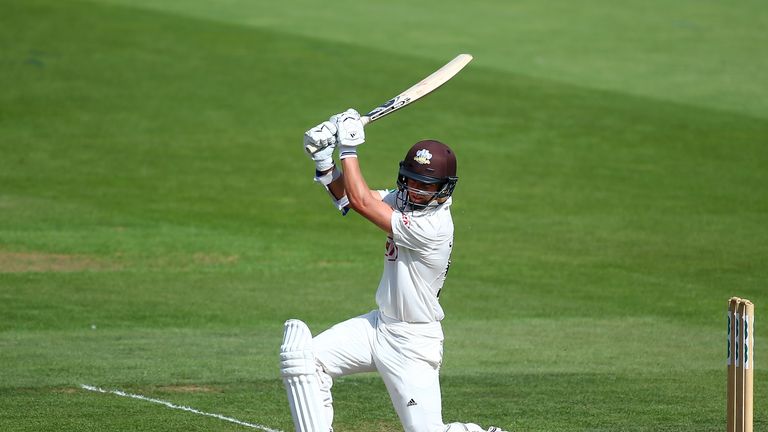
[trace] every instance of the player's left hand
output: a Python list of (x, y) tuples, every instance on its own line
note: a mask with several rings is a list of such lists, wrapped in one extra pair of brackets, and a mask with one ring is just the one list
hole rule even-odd
[(337, 139), (336, 135), (337, 131), (335, 124), (329, 121), (326, 121), (309, 130), (304, 135), (303, 145), (305, 151), (308, 155), (315, 163), (317, 171), (324, 171), (334, 166), (332, 155), (336, 146)]

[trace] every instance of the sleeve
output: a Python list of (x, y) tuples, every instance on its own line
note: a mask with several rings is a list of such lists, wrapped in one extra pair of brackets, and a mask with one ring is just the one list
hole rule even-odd
[(391, 224), (394, 241), (397, 246), (404, 247), (413, 250), (429, 252), (434, 247), (445, 240), (445, 236), (441, 229), (439, 219), (435, 218), (414, 216), (409, 213), (405, 213), (395, 210), (392, 215), (391, 220)]
[(396, 194), (395, 191), (397, 190), (377, 190), (383, 201), (389, 205), (393, 208), (395, 207), (395, 198)]

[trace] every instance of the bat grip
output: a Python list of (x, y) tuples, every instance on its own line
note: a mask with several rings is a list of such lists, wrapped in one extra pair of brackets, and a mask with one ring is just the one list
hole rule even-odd
[(366, 125), (370, 122), (370, 117), (366, 115), (360, 117), (360, 120), (364, 127)]

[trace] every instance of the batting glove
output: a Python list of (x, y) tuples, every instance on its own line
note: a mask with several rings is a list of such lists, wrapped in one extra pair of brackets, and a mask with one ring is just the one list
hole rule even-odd
[(304, 150), (315, 163), (316, 171), (326, 171), (334, 166), (332, 155), (336, 146), (337, 138), (337, 127), (332, 121), (326, 121), (305, 132), (303, 142)]
[(344, 112), (330, 117), (330, 122), (334, 123), (337, 128), (337, 135), (340, 146), (340, 158), (343, 159), (347, 157), (356, 157), (356, 146), (365, 142), (364, 126), (360, 118), (360, 114), (355, 110), (351, 108)]

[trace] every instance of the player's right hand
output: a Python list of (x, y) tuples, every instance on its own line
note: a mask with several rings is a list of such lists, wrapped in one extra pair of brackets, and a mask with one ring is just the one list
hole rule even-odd
[(338, 130), (338, 140), (341, 146), (357, 146), (365, 142), (365, 137), (364, 126), (361, 120), (360, 114), (353, 108), (349, 108), (349, 109), (341, 113), (331, 116), (330, 121), (335, 124)]
[(340, 150), (339, 157), (342, 160), (351, 157), (357, 157), (357, 146), (365, 142), (365, 138), (364, 125), (361, 120), (360, 114), (354, 109), (351, 108), (343, 112), (332, 116), (328, 119), (337, 126), (337, 138)]
[(315, 162), (317, 171), (325, 171), (329, 169), (334, 165), (332, 156), (334, 151), (337, 140), (336, 136), (337, 130), (336, 125), (329, 121), (325, 121), (305, 132), (304, 136), (303, 145), (304, 150), (311, 159)]

